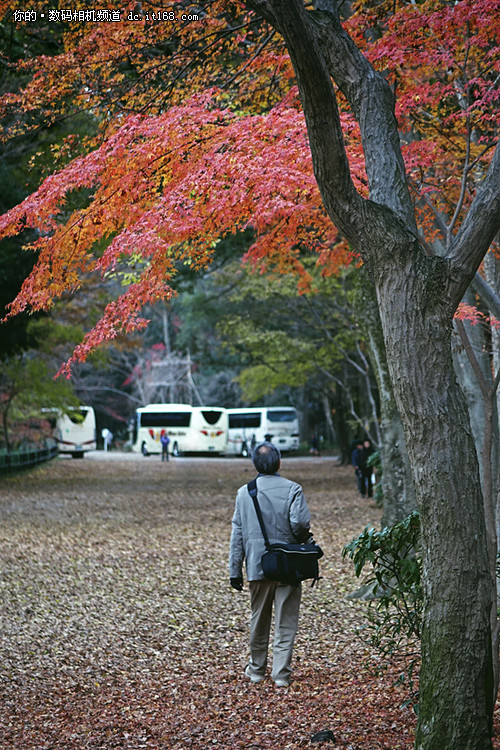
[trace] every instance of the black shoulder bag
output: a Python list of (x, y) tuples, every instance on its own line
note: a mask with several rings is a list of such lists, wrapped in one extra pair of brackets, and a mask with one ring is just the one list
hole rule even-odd
[(320, 547), (315, 542), (305, 543), (280, 543), (270, 544), (265, 527), (257, 495), (256, 478), (247, 484), (248, 491), (253, 501), (265, 543), (266, 550), (261, 559), (262, 568), (266, 579), (280, 582), (296, 586), (302, 581), (309, 579), (313, 579), (311, 587), (320, 579), (318, 561), (324, 554)]

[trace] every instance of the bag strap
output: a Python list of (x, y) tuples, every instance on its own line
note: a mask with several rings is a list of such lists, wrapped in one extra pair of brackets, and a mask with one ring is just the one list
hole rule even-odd
[(265, 527), (259, 503), (257, 497), (257, 487), (256, 478), (247, 483), (247, 488), (250, 495), (253, 501), (256, 512), (261, 529), (264, 539), (266, 549), (269, 549), (270, 545), (268, 536)]

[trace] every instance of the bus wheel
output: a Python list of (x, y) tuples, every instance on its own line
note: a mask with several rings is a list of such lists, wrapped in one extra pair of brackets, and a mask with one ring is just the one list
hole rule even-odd
[(174, 442), (172, 450), (172, 454), (174, 457), (178, 457), (180, 455), (180, 451), (177, 442)]
[(143, 456), (147, 457), (149, 454), (145, 442), (143, 442), (141, 446), (141, 451), (143, 455)]

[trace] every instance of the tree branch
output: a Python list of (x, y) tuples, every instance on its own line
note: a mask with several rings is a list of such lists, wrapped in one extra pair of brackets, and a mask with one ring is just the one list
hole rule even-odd
[(488, 309), (489, 313), (500, 320), (500, 298), (495, 291), (485, 280), (479, 273), (476, 273), (471, 283), (471, 286), (473, 290), (481, 299)]
[(394, 95), (387, 81), (367, 60), (344, 29), (336, 12), (319, 12), (320, 8), (331, 4), (318, 0), (314, 3), (319, 11), (309, 14), (316, 36), (330, 74), (348, 100), (352, 112), (360, 127), (371, 200), (392, 209), (413, 234), (417, 236), (417, 226), (402, 155), (398, 128), (394, 110)]
[[(334, 13), (322, 10), (307, 11), (302, 0), (246, 0), (247, 6), (261, 13), (282, 35), (293, 64), (307, 126), (314, 172), (325, 208), (336, 227), (362, 255), (371, 274), (382, 266), (376, 262), (377, 255), (384, 255), (386, 262), (392, 263), (404, 253), (418, 251), (416, 223), (404, 171), (394, 110), (394, 99), (388, 84), (371, 66), (341, 27), (340, 21)], [(331, 72), (348, 95), (354, 115), (360, 120), (365, 147), (370, 157), (366, 162), (371, 176), (370, 200), (364, 199), (357, 191), (351, 178), (334, 86), (331, 77)], [(321, 0), (322, 7), (328, 6), (328, 0)], [(386, 157), (380, 161), (381, 151)]]
[(492, 161), (462, 224), (455, 237), (447, 257), (453, 269), (450, 275), (450, 293), (457, 306), (471, 281), (482, 260), (500, 227), (500, 141), (495, 150)]

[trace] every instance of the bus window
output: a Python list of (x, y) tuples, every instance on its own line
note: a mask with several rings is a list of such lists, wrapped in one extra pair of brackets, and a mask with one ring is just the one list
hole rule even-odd
[(191, 412), (166, 412), (143, 412), (141, 415), (141, 427), (189, 427), (191, 419)]
[(292, 422), (296, 420), (297, 416), (295, 410), (289, 409), (291, 410), (267, 410), (267, 419), (271, 422), (281, 423), (286, 422)]
[(229, 428), (242, 429), (258, 428), (261, 424), (261, 412), (253, 413), (238, 412), (233, 414), (229, 413)]
[(67, 411), (66, 416), (70, 419), (72, 423), (77, 425), (82, 424), (86, 417), (89, 411), (87, 408), (83, 408), (79, 409), (75, 408)]
[(216, 425), (219, 420), (222, 414), (222, 410), (209, 410), (201, 409), (201, 413), (206, 422), (210, 425)]

